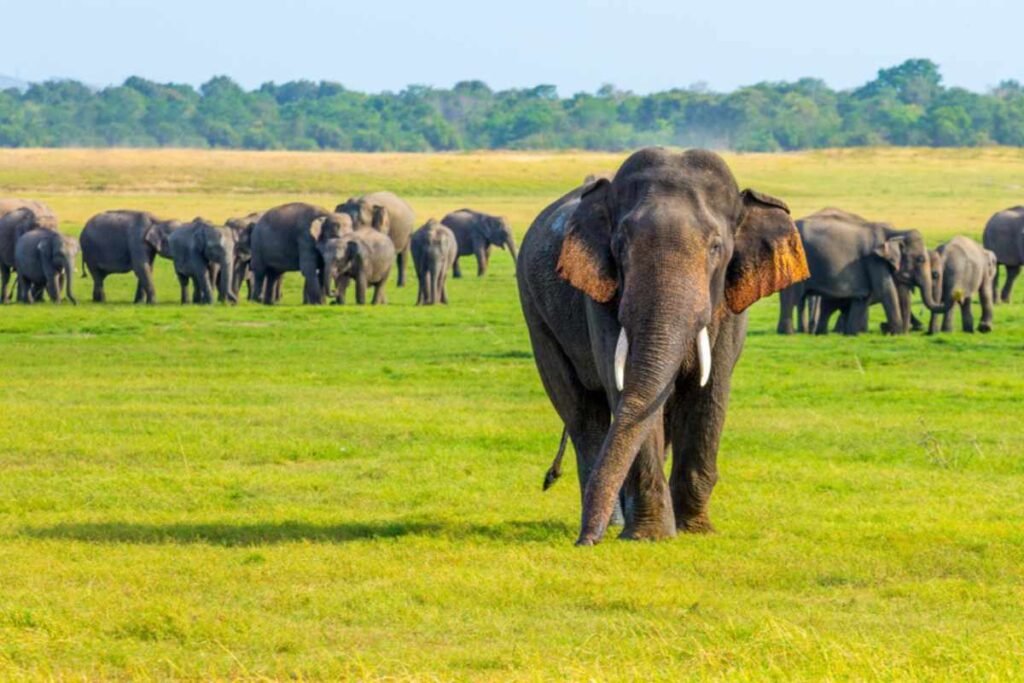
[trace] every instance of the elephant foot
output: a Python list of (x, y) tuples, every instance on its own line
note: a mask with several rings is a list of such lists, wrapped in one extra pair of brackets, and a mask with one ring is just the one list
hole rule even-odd
[(706, 513), (701, 513), (695, 516), (689, 517), (681, 521), (677, 521), (677, 529), (679, 533), (706, 534), (716, 533), (715, 529)]
[(676, 533), (674, 525), (669, 525), (658, 523), (652, 523), (635, 526), (628, 526), (619, 534), (619, 539), (623, 540), (642, 541), (658, 541), (670, 539), (675, 537)]
[(621, 501), (617, 501), (609, 522), (609, 526), (625, 526), (625, 517), (621, 505)]
[(986, 334), (991, 332), (992, 328), (989, 323), (981, 323), (978, 328), (979, 332)]
[(588, 547), (596, 545), (599, 541), (599, 539), (586, 535), (581, 535), (577, 540), (575, 544), (576, 547)]

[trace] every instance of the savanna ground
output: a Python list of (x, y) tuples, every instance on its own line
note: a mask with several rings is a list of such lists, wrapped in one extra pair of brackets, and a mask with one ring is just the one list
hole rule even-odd
[[(0, 310), (0, 678), (89, 678), (705, 679), (1008, 679), (1024, 677), (1024, 304), (999, 307), (991, 335), (776, 337), (777, 299), (754, 306), (746, 350), (737, 371), (712, 512), (719, 533), (650, 545), (608, 540), (594, 549), (574, 549), (579, 507), (574, 468), (547, 494), (539, 489), (561, 429), (534, 369), (508, 254), (496, 252), (489, 276), (452, 281), (450, 307), (414, 308), (415, 287), (390, 290), (390, 307), (300, 307), (297, 275), (287, 277), (284, 306), (181, 307), (169, 262), (157, 261), (159, 306), (132, 307), (130, 275), (108, 279), (110, 305), (89, 304), (90, 282), (76, 279), (80, 306), (10, 306)], [(539, 209), (591, 172), (614, 168), (622, 156), (575, 154), (380, 155), (158, 151), (0, 151), (0, 195), (44, 198), (74, 234), (92, 213), (109, 208), (144, 208), (166, 216), (223, 218), (299, 198), (330, 206), (360, 191), (388, 187), (408, 197), (421, 219), (466, 205), (507, 215), (521, 235)], [(868, 150), (728, 157), (740, 183), (787, 198), (797, 216), (832, 204), (923, 231), (932, 245), (959, 232), (978, 238), (989, 214), (1023, 199), (1024, 150), (974, 151)]]

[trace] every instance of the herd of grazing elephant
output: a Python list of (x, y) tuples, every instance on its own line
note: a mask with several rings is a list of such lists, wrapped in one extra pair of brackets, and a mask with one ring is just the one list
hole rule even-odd
[[(975, 332), (972, 304), (977, 300), (983, 312), (977, 330), (984, 333), (992, 331), (994, 307), (997, 301), (1008, 302), (1024, 259), (1024, 207), (1018, 206), (994, 214), (984, 228), (982, 245), (967, 236), (958, 236), (928, 251), (919, 230), (897, 230), (887, 223), (871, 221), (852, 213), (831, 207), (796, 221), (810, 269), (810, 277), (781, 291), (778, 331), (781, 335), (794, 333), (793, 313), (797, 311), (795, 331), (826, 335), (833, 313), (840, 312), (834, 331), (853, 336), (868, 329), (868, 310), (871, 304), (882, 303), (886, 317), (880, 328), (888, 335), (923, 329), (923, 323), (914, 316), (910, 304), (913, 290), (917, 288), (930, 315), (929, 334), (940, 331), (952, 332), (954, 309), (959, 306), (963, 331)], [(1006, 280), (1001, 293), (997, 290), (1000, 264), (1006, 268)]]
[(135, 303), (156, 303), (153, 268), (157, 255), (171, 260), (181, 288), (181, 303), (213, 303), (215, 288), (220, 302), (237, 302), (244, 282), (249, 300), (272, 304), (280, 299), (283, 274), (298, 271), (304, 279), (303, 302), (318, 305), (330, 299), (343, 304), (349, 284), (354, 282), (356, 302), (364, 305), (369, 288), (373, 288), (372, 304), (386, 304), (385, 287), (393, 266), (397, 263), (397, 286), (405, 286), (407, 258), (410, 252), (419, 282), (417, 304), (448, 303), (446, 284), (449, 274), (460, 278), (459, 256), (476, 256), (479, 276), (486, 272), (492, 247), (507, 248), (516, 259), (515, 241), (505, 218), (467, 209), (452, 212), (439, 221), (431, 219), (417, 229), (413, 209), (392, 192), (376, 192), (347, 200), (332, 211), (307, 203), (291, 203), (216, 224), (199, 217), (189, 222), (159, 219), (147, 211), (127, 210), (106, 211), (89, 218), (78, 239), (60, 233), (55, 213), (41, 201), (17, 199), (0, 200), (0, 303), (10, 301), (9, 281), (16, 272), (16, 299), (24, 304), (43, 300), (44, 295), (59, 303), (63, 290), (71, 303), (77, 303), (73, 293), (74, 265), (78, 252), (93, 283), (93, 302), (106, 302), (104, 283), (107, 275), (132, 272), (137, 277)]

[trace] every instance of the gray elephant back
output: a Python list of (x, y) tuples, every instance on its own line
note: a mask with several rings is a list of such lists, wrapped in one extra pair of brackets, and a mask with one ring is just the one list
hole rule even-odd
[(15, 246), (18, 239), (27, 232), (36, 229), (58, 230), (56, 218), (51, 214), (40, 214), (30, 207), (22, 206), (9, 211), (0, 218), (0, 263), (13, 267), (15, 263)]
[(985, 227), (983, 235), (983, 246), (996, 254), (999, 263), (1011, 266), (1016, 266), (1024, 264), (1024, 207), (1016, 206), (996, 213), (990, 218)]
[(372, 206), (381, 206), (388, 210), (389, 234), (398, 252), (405, 249), (415, 228), (415, 214), (412, 208), (406, 201), (389, 191), (379, 191), (365, 194), (359, 197), (352, 198), (337, 208), (339, 212), (348, 213), (353, 219), (353, 227), (358, 230), (367, 219), (359, 217), (358, 202), (364, 202)]

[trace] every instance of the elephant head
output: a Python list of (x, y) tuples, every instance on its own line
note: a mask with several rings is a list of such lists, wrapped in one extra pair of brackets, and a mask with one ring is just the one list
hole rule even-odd
[(353, 229), (372, 225), (373, 217), (373, 209), (374, 205), (364, 199), (352, 197), (336, 207), (334, 212), (346, 214), (350, 217)]
[(67, 299), (73, 304), (78, 304), (73, 294), (74, 261), (79, 251), (78, 240), (72, 237), (54, 232), (50, 232), (47, 237), (39, 242), (38, 247), (42, 269), (46, 279), (46, 288), (53, 302), (59, 302), (61, 297), (60, 291), (61, 279), (65, 287)]
[(898, 283), (919, 288), (926, 307), (931, 311), (941, 311), (942, 305), (934, 295), (932, 272), (930, 257), (920, 232), (916, 230), (899, 231), (886, 228), (886, 240), (874, 249), (874, 254), (889, 264)]
[(349, 214), (338, 212), (334, 212), (319, 216), (311, 221), (310, 232), (317, 241), (324, 241), (338, 238), (353, 231), (353, 219)]
[(171, 233), (183, 225), (181, 222), (172, 220), (170, 221), (159, 221), (148, 218), (143, 218), (147, 222), (142, 234), (143, 240), (155, 250), (160, 255), (168, 259), (172, 258), (169, 239)]
[(208, 264), (216, 266), (218, 297), (220, 301), (237, 302), (237, 297), (233, 290), (233, 273), (235, 261), (235, 252), (236, 244), (233, 231), (228, 228), (219, 228), (199, 217), (193, 221), (194, 229), (192, 250)]
[(557, 265), (559, 275), (592, 299), (612, 307), (621, 327), (614, 355), (614, 378), (621, 391), (610, 430), (584, 494), (584, 522), (579, 543), (586, 545), (600, 540), (612, 512), (615, 500), (642, 442), (661, 422), (661, 409), (680, 380), (706, 385), (711, 376), (712, 348), (721, 321), (731, 314), (739, 314), (756, 301), (810, 276), (802, 243), (784, 202), (752, 190), (740, 191), (730, 170), (718, 155), (698, 149), (679, 154), (662, 149), (644, 149), (627, 159), (612, 181), (600, 178), (583, 190), (578, 204), (565, 223), (565, 234)]
[(487, 216), (484, 226), (487, 242), (492, 245), (497, 246), (503, 249), (507, 247), (515, 264), (517, 259), (517, 255), (515, 241), (510, 227), (507, 221), (504, 217), (496, 216)]

